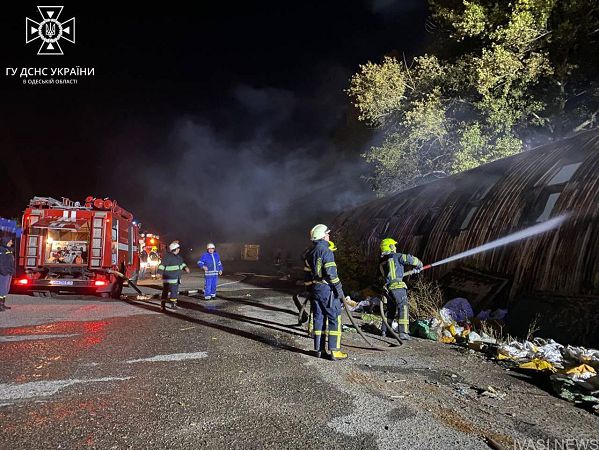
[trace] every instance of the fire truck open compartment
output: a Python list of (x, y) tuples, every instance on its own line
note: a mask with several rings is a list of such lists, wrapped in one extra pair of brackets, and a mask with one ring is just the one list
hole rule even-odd
[(118, 273), (134, 279), (139, 269), (138, 241), (139, 231), (132, 214), (122, 208), (113, 200), (88, 197), (84, 205), (64, 198), (60, 201), (49, 197), (34, 197), (23, 215), (24, 230), (19, 249), (18, 269), (12, 291), (37, 295), (48, 295), (55, 293), (97, 294), (101, 296), (118, 298), (123, 285), (123, 279)]

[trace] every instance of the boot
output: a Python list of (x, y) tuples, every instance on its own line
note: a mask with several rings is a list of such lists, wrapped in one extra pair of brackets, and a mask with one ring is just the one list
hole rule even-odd
[(166, 307), (166, 302), (167, 301), (163, 300), (161, 302), (161, 310), (164, 311), (165, 311)]
[(318, 358), (324, 358), (328, 359), (329, 358), (329, 354), (326, 351), (325, 347), (325, 343), (324, 339), (321, 339), (320, 346), (321, 347), (317, 350), (315, 350), (315, 356)]
[(170, 309), (175, 310), (179, 309), (177, 305), (177, 302), (176, 301), (172, 301), (168, 303), (170, 304), (169, 305)]
[(5, 297), (0, 297), (0, 312), (2, 312), (6, 310), (7, 309), (5, 305)]
[(408, 341), (412, 340), (411, 336), (409, 334), (402, 332), (399, 333), (399, 338), (402, 340)]
[(335, 360), (340, 360), (348, 358), (348, 354), (338, 350), (334, 350), (330, 352), (329, 359), (334, 361)]

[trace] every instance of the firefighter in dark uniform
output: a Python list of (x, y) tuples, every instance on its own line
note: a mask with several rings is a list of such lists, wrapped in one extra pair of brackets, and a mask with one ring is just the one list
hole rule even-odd
[(167, 303), (171, 309), (177, 309), (176, 302), (177, 304), (178, 290), (181, 275), (183, 270), (189, 274), (190, 270), (185, 263), (179, 254), (180, 250), (180, 245), (177, 240), (169, 245), (169, 252), (164, 255), (158, 268), (158, 272), (162, 276), (163, 284), (161, 307), (164, 310)]
[(11, 307), (7, 306), (5, 302), (10, 289), (12, 278), (15, 273), (15, 260), (13, 246), (13, 239), (9, 237), (2, 237), (0, 244), (0, 312), (11, 309)]
[[(333, 360), (345, 359), (348, 355), (340, 350), (341, 332), (341, 312), (344, 295), (341, 282), (338, 276), (333, 253), (329, 247), (329, 235), (330, 231), (324, 224), (318, 224), (311, 229), (310, 236), (314, 246), (304, 254), (305, 275), (305, 281), (307, 289), (310, 294), (313, 307), (314, 339), (314, 349), (317, 357), (323, 356)], [(328, 348), (330, 353), (325, 352), (325, 341), (328, 333)]]
[(379, 265), (379, 269), (383, 279), (385, 295), (388, 302), (387, 316), (388, 324), (383, 323), (382, 330), (382, 335), (386, 337), (387, 331), (387, 327), (391, 327), (394, 320), (397, 314), (398, 329), (400, 339), (405, 340), (410, 340), (409, 331), (409, 313), (407, 293), (407, 285), (403, 282), (404, 266), (409, 265), (415, 267), (414, 272), (417, 273), (422, 269), (423, 265), (419, 259), (409, 254), (397, 253), (396, 248), (397, 242), (390, 238), (386, 238), (381, 241), (380, 248), (381, 254)]

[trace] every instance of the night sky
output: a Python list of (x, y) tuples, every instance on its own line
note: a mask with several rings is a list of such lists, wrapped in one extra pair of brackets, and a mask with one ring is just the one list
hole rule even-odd
[[(88, 195), (114, 198), (140, 220), (147, 231), (185, 240), (191, 245), (208, 241), (256, 241), (305, 238), (314, 221), (325, 221), (336, 213), (373, 197), (361, 176), (369, 172), (359, 155), (377, 139), (376, 133), (357, 122), (344, 92), (359, 63), (377, 61), (390, 52), (403, 52), (409, 57), (424, 50), (427, 37), (424, 26), (427, 10), (425, 0), (369, 1), (246, 2), (242, 5), (222, 2), (217, 6), (196, 2), (195, 6), (164, 2), (158, 6), (76, 2), (48, 2), (65, 6), (59, 20), (76, 17), (76, 44), (61, 41), (64, 56), (39, 56), (37, 41), (25, 45), (25, 16), (39, 21), (36, 4), (25, 2), (2, 8), (0, 32), (2, 55), (0, 130), (2, 161), (0, 217), (18, 217), (33, 195), (82, 200)], [(77, 85), (24, 86), (21, 78), (5, 75), (6, 67), (77, 67), (95, 67), (94, 77), (79, 77)]]

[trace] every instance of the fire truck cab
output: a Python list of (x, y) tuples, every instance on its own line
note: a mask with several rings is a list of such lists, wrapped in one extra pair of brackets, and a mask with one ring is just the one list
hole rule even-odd
[(135, 279), (139, 269), (139, 229), (131, 213), (122, 208), (114, 200), (89, 197), (83, 205), (65, 198), (60, 201), (50, 197), (33, 197), (24, 213), (22, 223), (23, 230), (20, 242), (17, 266), (17, 275), (14, 280), (13, 291), (47, 297), (53, 293), (70, 293), (95, 294), (104, 297), (119, 298), (124, 280), (116, 272), (120, 273), (129, 278)]

